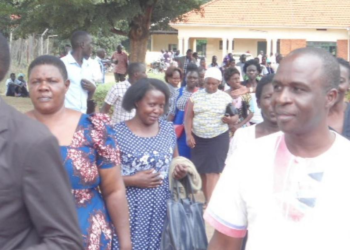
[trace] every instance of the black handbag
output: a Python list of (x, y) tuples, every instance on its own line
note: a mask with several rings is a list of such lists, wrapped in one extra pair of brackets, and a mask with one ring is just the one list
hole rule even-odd
[[(161, 250), (206, 250), (208, 246), (208, 242), (205, 229), (205, 224), (203, 218), (203, 204), (195, 201), (195, 200), (191, 184), (187, 176), (184, 180), (185, 183), (186, 199), (179, 199), (180, 192), (177, 180), (174, 180), (175, 187), (175, 191), (173, 191), (172, 198), (167, 201), (167, 215), (161, 239)], [(187, 192), (190, 191), (191, 195)]]
[(230, 117), (232, 116), (239, 115), (239, 110), (236, 108), (235, 107), (232, 103), (229, 103), (226, 107), (225, 116), (230, 116)]

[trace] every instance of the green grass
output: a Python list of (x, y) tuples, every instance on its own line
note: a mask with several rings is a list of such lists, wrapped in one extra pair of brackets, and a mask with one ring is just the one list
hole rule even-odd
[(165, 81), (164, 77), (165, 75), (164, 73), (160, 73), (156, 74), (157, 73), (147, 73), (148, 77), (151, 78), (155, 78), (160, 80)]

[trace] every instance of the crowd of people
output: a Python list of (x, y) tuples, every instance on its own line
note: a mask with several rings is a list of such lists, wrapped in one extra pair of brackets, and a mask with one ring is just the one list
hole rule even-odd
[[(29, 92), (34, 109), (23, 115), (1, 101), (0, 146), (0, 244), (3, 249), (116, 249), (129, 250), (160, 249), (167, 211), (167, 202), (171, 197), (170, 182), (200, 175), (205, 202), (205, 220), (216, 229), (209, 245), (209, 250), (304, 249), (349, 249), (350, 201), (346, 151), (350, 149), (350, 108), (345, 98), (350, 86), (350, 63), (341, 58), (337, 59), (324, 50), (312, 48), (297, 49), (284, 58), (277, 56), (274, 63), (261, 52), (256, 59), (248, 60), (242, 55), (238, 64), (229, 53), (220, 66), (215, 55), (209, 65), (190, 49), (185, 56), (173, 57), (177, 64), (167, 68), (164, 81), (147, 77), (146, 64), (130, 62), (121, 45), (109, 60), (105, 61), (106, 51), (98, 49), (96, 59), (91, 59), (93, 44), (91, 35), (84, 31), (75, 31), (70, 38), (71, 45), (62, 58), (47, 55), (36, 58), (28, 67), (28, 83), (24, 84), (24, 74), (12, 74), (6, 84), (9, 90), (24, 96), (23, 87)], [(92, 104), (97, 83), (104, 80), (104, 66), (114, 63), (115, 84), (108, 92), (98, 114)], [(4, 79), (10, 64), (9, 46), (0, 33), (0, 80)], [(184, 161), (177, 161), (181, 156), (190, 160), (187, 166)], [(24, 126), (27, 130), (17, 129)]]

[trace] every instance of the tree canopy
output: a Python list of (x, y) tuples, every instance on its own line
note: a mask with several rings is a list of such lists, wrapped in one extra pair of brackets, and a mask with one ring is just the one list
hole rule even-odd
[(0, 19), (0, 27), (11, 22), (15, 25), (15, 34), (22, 36), (34, 33), (42, 33), (47, 27), (63, 38), (68, 38), (73, 31), (78, 29), (87, 31), (94, 35), (108, 36), (112, 33), (126, 36), (130, 38), (131, 57), (131, 61), (144, 61), (150, 29), (158, 29), (166, 26), (170, 20), (177, 18), (181, 18), (183, 14), (193, 9), (200, 12), (200, 5), (208, 0), (16, 0), (3, 0), (0, 6), (4, 8), (2, 12), (11, 12), (11, 15), (19, 16), (21, 19), (8, 19), (8, 14), (6, 20)]

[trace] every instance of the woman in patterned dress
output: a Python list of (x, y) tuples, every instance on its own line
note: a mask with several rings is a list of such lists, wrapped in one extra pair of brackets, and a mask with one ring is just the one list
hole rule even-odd
[[(171, 123), (160, 118), (166, 110), (169, 97), (169, 89), (166, 84), (156, 79), (149, 78), (140, 80), (130, 87), (124, 96), (122, 106), (126, 110), (136, 109), (136, 114), (134, 118), (128, 121), (117, 124), (114, 128), (120, 149), (122, 162), (122, 174), (126, 186), (130, 217), (131, 235), (134, 250), (156, 250), (160, 248), (161, 235), (163, 230), (166, 214), (166, 201), (170, 198), (170, 194), (168, 176), (169, 167), (173, 157), (177, 156), (175, 131)], [(187, 172), (183, 166), (180, 165), (175, 168), (175, 178), (179, 179), (185, 176)], [(115, 245), (118, 250), (118, 239), (116, 238)]]
[[(184, 125), (185, 109), (188, 101), (192, 94), (198, 90), (197, 86), (199, 81), (199, 76), (198, 67), (194, 64), (189, 64), (187, 68), (186, 79), (187, 85), (177, 90), (174, 99), (174, 104), (172, 105), (172, 109), (169, 116), (169, 121), (173, 121), (174, 125)], [(183, 131), (181, 135), (178, 137), (177, 142), (179, 153), (179, 155), (187, 158), (191, 160), (191, 150), (188, 146), (186, 142), (186, 133)]]
[(121, 241), (122, 249), (131, 249), (127, 204), (124, 185), (120, 172), (120, 153), (116, 146), (113, 130), (109, 125), (109, 119), (104, 115), (87, 115), (64, 107), (65, 94), (70, 84), (65, 66), (61, 60), (52, 56), (41, 56), (34, 60), (28, 68), (30, 96), (35, 109), (27, 113), (28, 116), (46, 125), (56, 137), (60, 145), (61, 153), (71, 184), (82, 235), (82, 239), (85, 249), (98, 250), (110, 250), (115, 227)]

